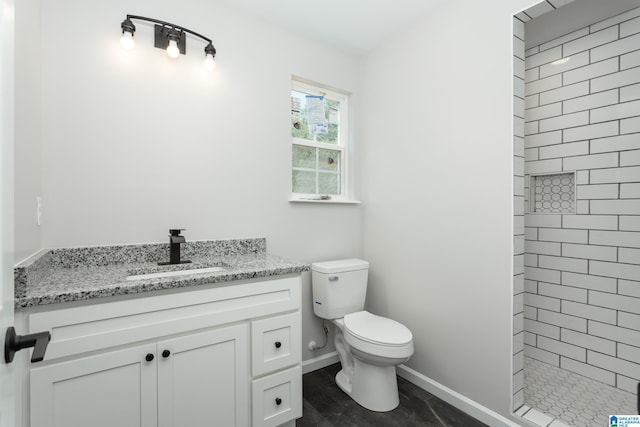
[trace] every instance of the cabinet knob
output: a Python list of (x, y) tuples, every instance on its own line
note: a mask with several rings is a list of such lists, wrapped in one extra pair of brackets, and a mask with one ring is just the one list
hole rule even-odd
[(276, 341), (274, 344), (277, 349), (279, 349), (282, 345), (280, 341)]
[(148, 353), (145, 358), (146, 361), (149, 362), (153, 361), (154, 357), (155, 356), (151, 353)]
[(165, 358), (169, 357), (171, 353), (169, 350), (165, 350), (162, 352), (162, 356)]
[(278, 398), (275, 399), (276, 406), (277, 404), (278, 406), (282, 403), (282, 399), (278, 397)]

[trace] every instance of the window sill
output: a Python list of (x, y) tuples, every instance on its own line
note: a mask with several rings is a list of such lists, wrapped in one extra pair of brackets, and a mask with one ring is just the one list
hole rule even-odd
[(291, 203), (306, 203), (327, 204), (359, 204), (362, 202), (355, 200), (327, 200), (309, 199), (293, 198), (288, 200)]

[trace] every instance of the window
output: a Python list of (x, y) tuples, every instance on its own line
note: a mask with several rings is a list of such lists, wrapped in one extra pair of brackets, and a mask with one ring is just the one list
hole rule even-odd
[(346, 178), (348, 127), (348, 95), (304, 82), (293, 80), (291, 94), (292, 175), (292, 200), (322, 200), (347, 201), (347, 187)]

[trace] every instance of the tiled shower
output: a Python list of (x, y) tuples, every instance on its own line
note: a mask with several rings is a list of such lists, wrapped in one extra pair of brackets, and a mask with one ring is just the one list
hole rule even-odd
[[(525, 22), (562, 4), (548, 0), (514, 18), (514, 263), (514, 410), (528, 404), (527, 388), (536, 376), (534, 367), (542, 366), (547, 371), (560, 368), (609, 388), (626, 402), (636, 393), (640, 376), (640, 7), (578, 29), (537, 46), (524, 47)], [(574, 425), (590, 425), (588, 419), (568, 419), (558, 412), (551, 415)], [(625, 408), (606, 407), (601, 410), (613, 414)], [(592, 425), (603, 425), (606, 420), (594, 416)]]

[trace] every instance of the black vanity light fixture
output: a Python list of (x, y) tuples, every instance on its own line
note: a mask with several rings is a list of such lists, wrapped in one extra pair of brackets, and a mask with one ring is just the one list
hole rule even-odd
[(169, 57), (176, 58), (181, 54), (185, 54), (186, 50), (186, 32), (203, 40), (208, 43), (204, 49), (205, 56), (204, 65), (206, 69), (211, 70), (215, 68), (214, 58), (216, 55), (216, 50), (212, 43), (212, 40), (198, 33), (183, 27), (167, 22), (151, 18), (134, 15), (127, 15), (125, 20), (121, 24), (122, 31), (121, 44), (124, 48), (129, 50), (133, 48), (135, 43), (133, 38), (136, 28), (131, 20), (141, 20), (154, 23), (155, 33), (154, 46), (166, 50)]

